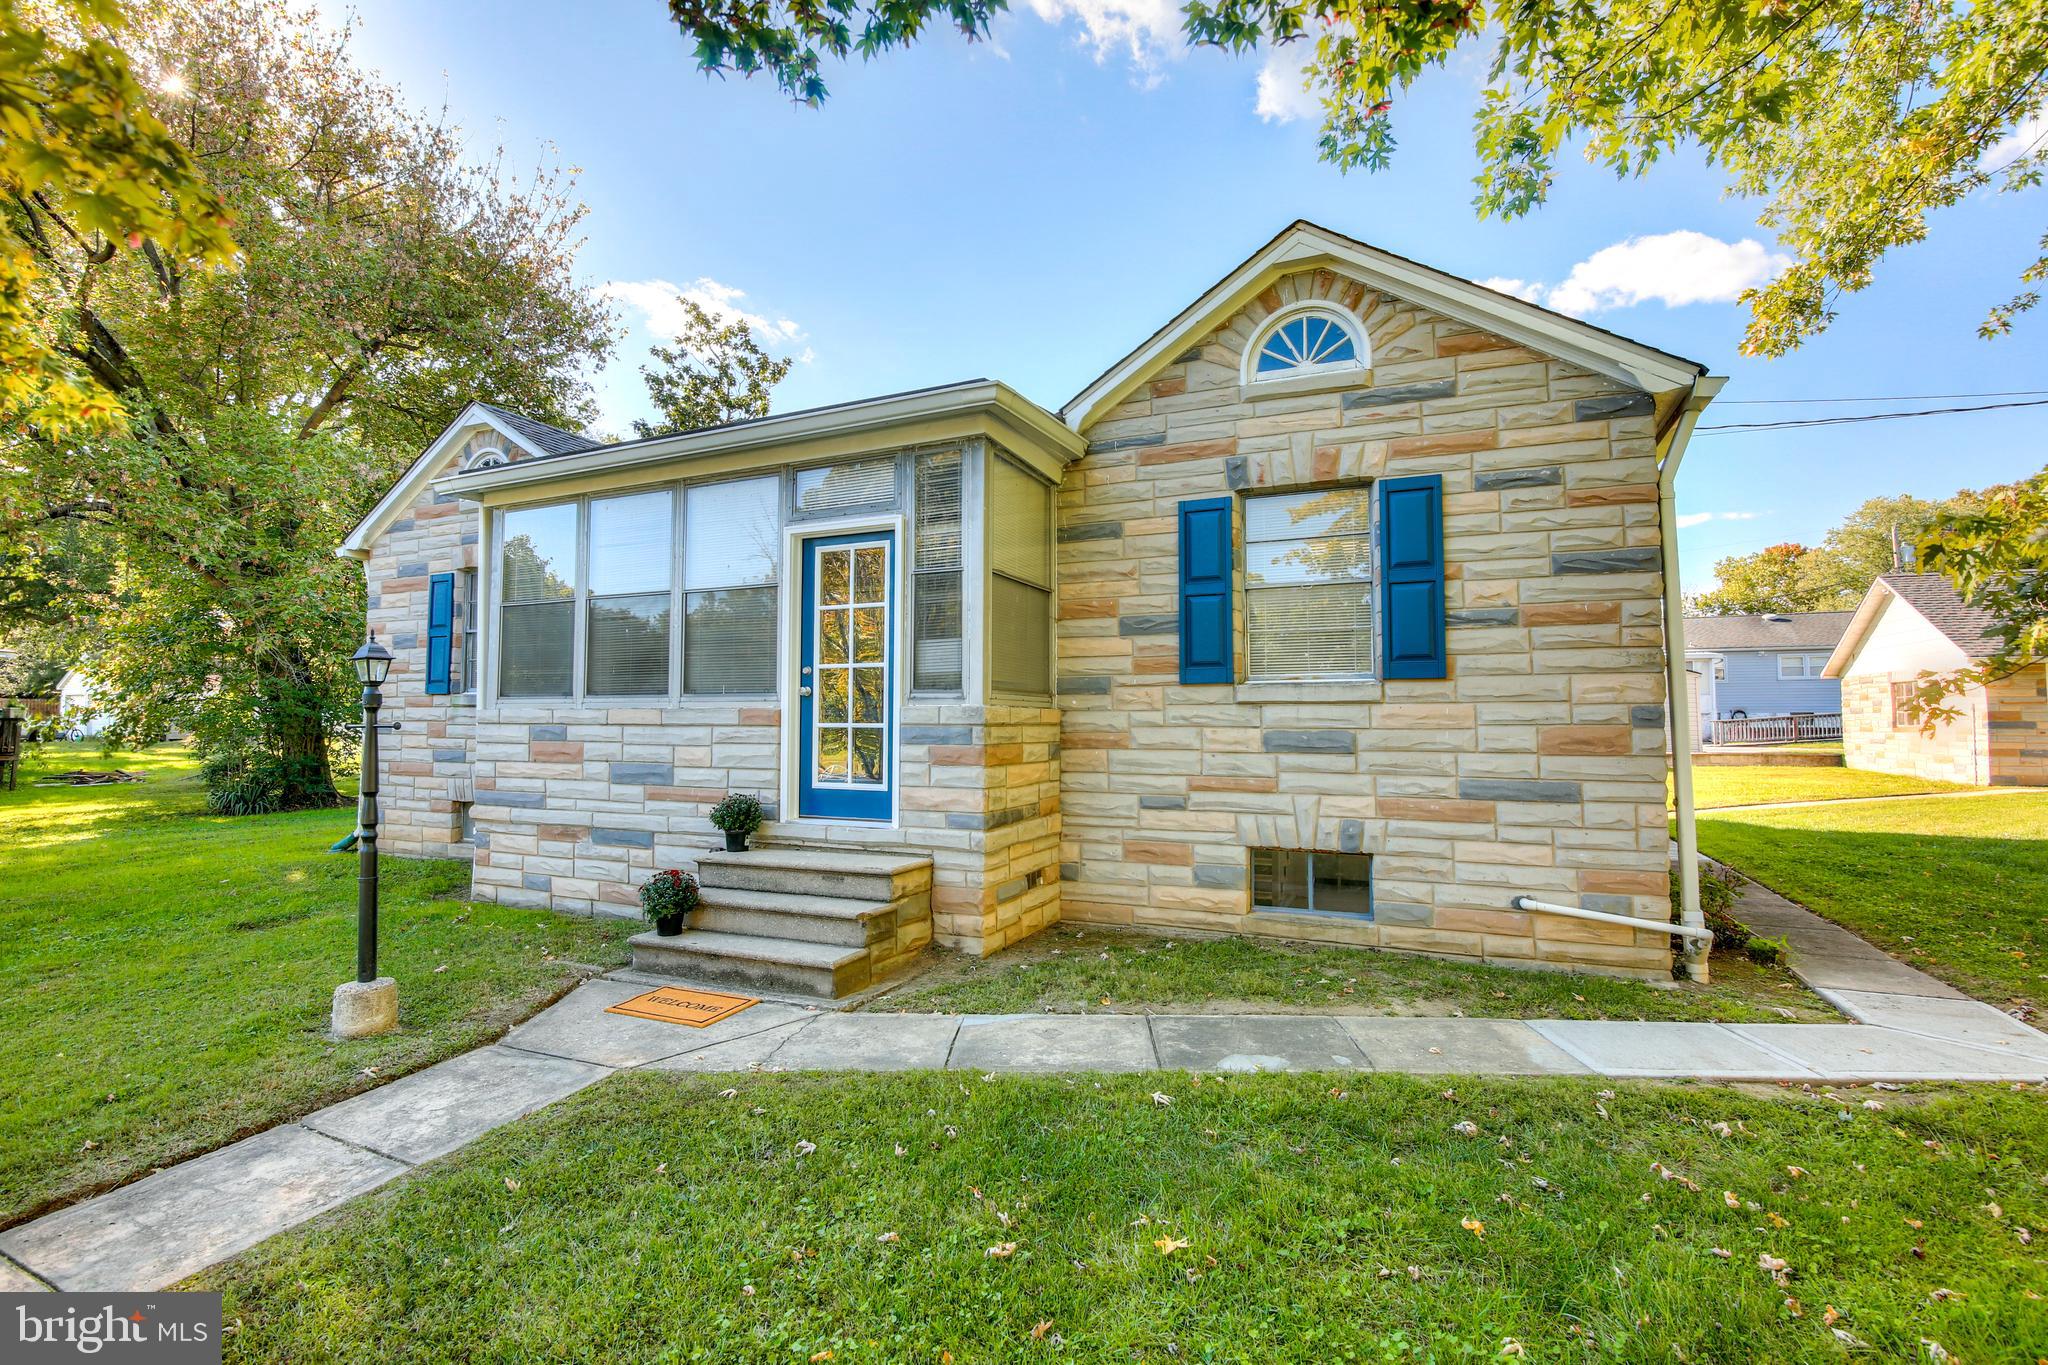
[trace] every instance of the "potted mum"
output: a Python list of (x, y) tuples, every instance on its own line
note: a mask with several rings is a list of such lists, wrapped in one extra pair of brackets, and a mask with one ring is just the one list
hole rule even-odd
[(693, 874), (675, 868), (658, 872), (638, 889), (643, 916), (654, 924), (660, 936), (676, 936), (683, 932), (685, 914), (700, 904), (699, 884)]
[(737, 852), (746, 850), (749, 836), (759, 828), (764, 818), (764, 810), (760, 801), (751, 794), (736, 792), (729, 794), (715, 805), (708, 814), (709, 822), (724, 832), (727, 851)]

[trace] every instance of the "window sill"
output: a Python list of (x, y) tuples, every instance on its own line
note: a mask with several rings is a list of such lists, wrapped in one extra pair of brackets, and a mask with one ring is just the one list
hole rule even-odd
[(1250, 908), (1250, 913), (1292, 916), (1357, 923), (1374, 923), (1372, 911), (1336, 911), (1298, 907), (1284, 907), (1254, 904)]
[(1234, 700), (1244, 703), (1328, 702), (1334, 701), (1378, 702), (1383, 696), (1381, 679), (1368, 677), (1299, 680), (1244, 681), (1234, 687)]
[(1253, 402), (1261, 399), (1321, 393), (1359, 387), (1371, 387), (1372, 371), (1366, 367), (1239, 383), (1240, 402)]

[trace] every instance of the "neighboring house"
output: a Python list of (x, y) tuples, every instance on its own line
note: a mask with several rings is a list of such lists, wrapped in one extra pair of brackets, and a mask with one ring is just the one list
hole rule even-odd
[[(713, 979), (844, 993), (896, 969), (927, 940), (989, 954), (1060, 919), (1281, 936), (1659, 977), (1671, 971), (1671, 935), (1514, 909), (1515, 896), (1667, 920), (1664, 559), (1671, 541), (1659, 511), (1690, 420), (1718, 384), (1697, 365), (1307, 224), (1294, 224), (1055, 413), (992, 381), (967, 382), (605, 446), (478, 402), (463, 411), (345, 542), (368, 576), (370, 625), (396, 652), (384, 840), (404, 854), (473, 854), (475, 896), (575, 912), (634, 913), (637, 885), (659, 867), (696, 867), (708, 901), (684, 936), (636, 946), (642, 965)], [(715, 853), (706, 810), (733, 789), (758, 794), (773, 812), (754, 853)]]
[(2048, 786), (2048, 665), (2037, 664), (1987, 686), (1973, 686), (1948, 701), (1961, 715), (1928, 732), (1905, 712), (1923, 673), (1949, 673), (1997, 653), (1999, 641), (1990, 633), (1995, 618), (1965, 603), (1947, 578), (1937, 574), (1882, 574), (1870, 587), (1829, 661), (1826, 675), (1840, 680), (1843, 701), (1845, 758), (1848, 767), (1989, 786)]
[(1702, 738), (1715, 743), (1714, 720), (1840, 711), (1840, 683), (1822, 674), (1827, 660), (1855, 613), (1843, 612), (1688, 617), (1684, 624), (1686, 666), (1699, 675), (1699, 698)]
[(74, 668), (66, 672), (58, 685), (58, 710), (64, 734), (72, 738), (98, 737), (105, 729), (109, 719), (100, 709), (95, 686)]

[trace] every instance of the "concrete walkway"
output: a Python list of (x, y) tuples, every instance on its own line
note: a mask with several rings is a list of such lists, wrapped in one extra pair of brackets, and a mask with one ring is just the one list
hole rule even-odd
[(588, 982), (501, 1041), (0, 1235), (0, 1291), (41, 1288), (152, 1291), (174, 1283), (623, 1069), (705, 1072), (949, 1068), (975, 1072), (1334, 1071), (1767, 1081), (2041, 1081), (2048, 1078), (2048, 1037), (1884, 955), (1849, 933), (1750, 883), (1737, 913), (1760, 931), (1790, 941), (1794, 970), (1858, 1023), (1761, 1025), (1316, 1016), (851, 1014), (767, 1001), (700, 1031), (603, 1012), (647, 988), (647, 982), (609, 977)]

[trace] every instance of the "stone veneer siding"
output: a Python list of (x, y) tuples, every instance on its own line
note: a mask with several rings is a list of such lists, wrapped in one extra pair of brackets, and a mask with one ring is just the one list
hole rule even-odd
[(1931, 736), (1918, 725), (1893, 728), (1890, 675), (1853, 673), (1841, 679), (1846, 766), (1959, 783), (2000, 786), (2048, 786), (2048, 666), (2037, 666), (1986, 688), (1971, 688), (1955, 701), (1965, 718), (1939, 725)]
[[(1651, 919), (1667, 916), (1666, 752), (1657, 481), (1650, 400), (1602, 378), (1389, 298), (1325, 269), (1289, 276), (1162, 371), (1088, 432), (1089, 454), (1069, 470), (1059, 498), (1063, 917), (1091, 922), (1272, 934), (1536, 965), (1565, 964), (1658, 978), (1671, 971), (1670, 936), (1509, 910), (1518, 892)], [(1424, 472), (1444, 475), (1450, 677), (1444, 680), (1183, 686), (1177, 682), (1176, 504), (1185, 499), (1327, 485)], [(1303, 298), (1336, 299), (1365, 319), (1375, 364), (1342, 389), (1268, 396), (1240, 389), (1239, 359), (1266, 316)], [(1375, 911), (1371, 920), (1255, 912), (1249, 901), (1247, 850), (1255, 845), (1372, 853)], [(1244, 600), (1238, 592), (1235, 642), (1244, 675)]]

